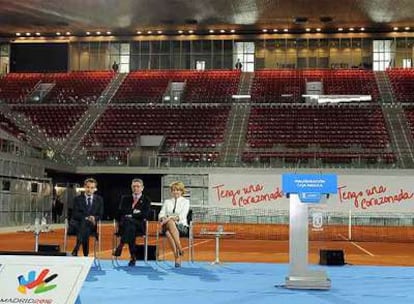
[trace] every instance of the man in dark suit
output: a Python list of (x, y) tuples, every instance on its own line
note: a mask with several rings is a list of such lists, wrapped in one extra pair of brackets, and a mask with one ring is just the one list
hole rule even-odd
[(84, 256), (88, 256), (89, 252), (89, 239), (90, 235), (97, 231), (97, 222), (103, 217), (104, 209), (104, 205), (102, 197), (93, 193), (96, 191), (97, 181), (92, 178), (87, 178), (84, 182), (84, 192), (74, 198), (72, 215), (69, 229), (75, 231), (76, 231), (77, 239), (76, 244), (72, 252), (72, 256), (77, 256), (80, 245), (82, 246)]
[(131, 258), (128, 266), (135, 266), (136, 260), (136, 236), (141, 235), (145, 235), (146, 229), (146, 222), (149, 217), (151, 201), (148, 197), (143, 194), (144, 184), (141, 179), (136, 178), (133, 179), (131, 184), (132, 194), (128, 195), (122, 196), (118, 212), (117, 218), (119, 226), (119, 230), (118, 232), (121, 238), (119, 246), (115, 249), (114, 256), (120, 256), (124, 245), (126, 242), (128, 245)]

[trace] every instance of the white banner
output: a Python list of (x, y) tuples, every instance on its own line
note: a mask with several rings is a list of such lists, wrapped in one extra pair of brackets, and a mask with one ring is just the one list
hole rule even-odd
[[(330, 197), (327, 202), (328, 206), (327, 211), (331, 211), (374, 212), (414, 212), (414, 177), (410, 176), (385, 176), (363, 175), (338, 175), (338, 194)], [(209, 206), (228, 208), (249, 208), (281, 210), (287, 211), (289, 206), (289, 201), (286, 197), (281, 188), (281, 174), (209, 174)]]
[(42, 304), (73, 304), (76, 300), (83, 283), (86, 278), (93, 261), (93, 258), (50, 256), (6, 255), (0, 255), (0, 303), (19, 303)]

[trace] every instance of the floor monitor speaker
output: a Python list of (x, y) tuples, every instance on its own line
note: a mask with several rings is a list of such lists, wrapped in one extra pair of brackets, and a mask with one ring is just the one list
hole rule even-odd
[(320, 250), (320, 260), (319, 264), (322, 265), (334, 265), (338, 266), (346, 264), (345, 263), (344, 253), (343, 250)]

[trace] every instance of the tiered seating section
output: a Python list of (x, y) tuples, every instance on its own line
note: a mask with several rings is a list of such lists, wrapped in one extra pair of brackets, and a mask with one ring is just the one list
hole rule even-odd
[(173, 70), (168, 70), (164, 71), (146, 71), (130, 72), (120, 87), (114, 99), (118, 103), (161, 103), (164, 92), (165, 93), (170, 82), (186, 82), (183, 99), (187, 102), (215, 103), (231, 101), (231, 96), (237, 93), (240, 76), (240, 71), (212, 70), (205, 71)]
[(25, 132), (22, 130), (15, 124), (1, 113), (0, 114), (0, 128), (5, 131), (17, 138), (20, 139), (25, 140)]
[(412, 106), (406, 106), (404, 109), (405, 114), (410, 127), (411, 133), (414, 139), (414, 105), (410, 105)]
[(212, 162), (218, 158), (218, 146), (223, 140), (226, 124), (230, 109), (229, 105), (183, 105), (171, 107), (161, 105), (153, 106), (136, 104), (138, 105), (113, 105), (108, 108), (85, 138), (83, 144), (98, 161), (115, 154), (119, 157), (127, 157), (117, 151), (124, 151), (135, 146), (140, 135), (165, 135), (164, 149), (161, 155), (188, 161), (199, 161), (204, 160)]
[(248, 147), (243, 155), (243, 159), (248, 162), (257, 160), (266, 161), (272, 158), (278, 158), (294, 162), (299, 160), (304, 161), (319, 158), (326, 162), (335, 162), (348, 163), (355, 159), (360, 159), (370, 162), (375, 162), (380, 158), (386, 162), (395, 162), (394, 155), (390, 151), (389, 147), (390, 141), (381, 109), (378, 105), (354, 106), (349, 105), (345, 106), (289, 105), (258, 106), (252, 107), (249, 122), (247, 138)]
[(30, 94), (35, 86), (40, 80), (42, 74), (38, 73), (10, 73), (0, 79), (0, 99), (7, 103), (24, 103), (27, 95)]
[[(381, 109), (375, 102), (371, 104), (324, 106), (300, 104), (290, 105), (285, 103), (302, 101), (301, 95), (305, 93), (305, 81), (323, 81), (325, 94), (350, 95), (356, 94), (371, 95), (374, 101), (378, 99), (378, 92), (373, 71), (353, 70), (269, 70), (257, 71), (252, 88), (252, 99), (256, 104), (252, 107), (247, 136), (247, 146), (243, 154), (243, 160), (248, 162), (282, 158), (294, 162), (320, 158), (325, 162), (338, 162), (347, 163), (356, 160), (394, 162), (396, 158), (391, 151), (389, 138)], [(231, 106), (227, 103), (237, 91), (240, 78), (240, 71), (173, 71), (160, 71), (131, 72), (120, 87), (111, 105), (84, 139), (83, 144), (96, 161), (104, 160), (110, 157), (126, 161), (128, 148), (133, 148), (139, 135), (165, 135), (165, 143), (160, 155), (192, 162), (205, 160), (213, 162), (218, 159), (220, 145), (224, 139), (225, 128)], [(88, 108), (87, 104), (95, 102), (114, 76), (113, 72), (103, 71), (99, 72), (44, 73), (8, 74), (0, 79), (0, 100), (8, 102), (13, 110), (25, 114), (49, 136), (57, 139), (66, 137)], [(387, 71), (397, 100), (401, 102), (412, 102), (414, 98), (414, 69), (395, 69)], [(161, 105), (163, 95), (170, 81), (186, 82), (183, 105)], [(56, 83), (42, 105), (23, 104), (38, 82)], [(24, 138), (24, 132), (8, 119), (0, 114), (0, 128), (20, 138)], [(414, 109), (412, 105), (404, 108), (414, 137)]]
[(45, 101), (51, 103), (87, 103), (85, 104), (95, 103), (106, 87), (107, 87), (114, 76), (114, 73), (107, 71), (77, 71), (79, 72), (45, 74), (42, 78), (42, 82), (56, 83), (52, 90), (47, 96)]
[(394, 97), (397, 102), (414, 102), (414, 69), (405, 69), (399, 68), (397, 69), (391, 69), (386, 71), (392, 87)]
[(27, 98), (34, 89), (38, 83), (54, 83), (55, 85), (49, 93), (47, 94), (43, 103), (94, 103), (108, 85), (115, 74), (107, 71), (77, 71), (79, 72), (61, 73), (11, 73), (0, 79), (0, 99), (10, 104), (25, 103)]
[(301, 96), (306, 93), (306, 82), (313, 81), (322, 81), (325, 95), (371, 95), (373, 101), (377, 101), (379, 97), (379, 92), (376, 83), (375, 77), (373, 71), (355, 69), (335, 70), (330, 70), (314, 69), (312, 70), (266, 70), (256, 71), (251, 90), (252, 101), (258, 103), (285, 103), (300, 102), (304, 99)]
[(22, 113), (30, 119), (34, 125), (38, 125), (40, 129), (44, 130), (45, 134), (49, 137), (59, 139), (66, 138), (69, 133), (74, 126), (87, 109), (87, 105), (16, 105), (12, 106), (13, 111)]

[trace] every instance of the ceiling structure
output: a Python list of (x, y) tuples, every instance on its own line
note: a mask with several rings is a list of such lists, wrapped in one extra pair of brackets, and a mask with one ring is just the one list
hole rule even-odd
[(176, 34), (178, 30), (200, 32), (211, 30), (232, 29), (237, 33), (245, 33), (261, 31), (265, 29), (276, 30), (302, 31), (307, 28), (320, 28), (322, 32), (329, 32), (341, 27), (345, 29), (363, 27), (368, 31), (378, 32), (389, 31), (396, 26), (401, 30), (414, 31), (414, 9), (413, 0), (317, 0), (313, 1), (309, 0), (0, 0), (0, 35), (11, 37), (18, 33), (40, 33), (44, 35), (69, 32), (73, 35), (84, 35), (86, 31), (106, 33), (108, 31), (113, 35), (134, 35), (138, 31), (161, 31), (165, 34)]

